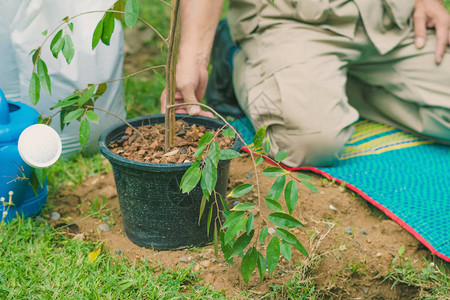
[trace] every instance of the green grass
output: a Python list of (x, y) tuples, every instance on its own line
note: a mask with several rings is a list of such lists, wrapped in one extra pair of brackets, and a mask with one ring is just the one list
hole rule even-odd
[(80, 184), (90, 176), (97, 174), (103, 171), (110, 171), (112, 170), (111, 166), (102, 155), (98, 153), (91, 155), (84, 155), (80, 153), (68, 159), (66, 158), (62, 158), (55, 163), (49, 170), (47, 179), (49, 188), (49, 196), (50, 198), (58, 193), (62, 187), (70, 187), (74, 188)]
[(9, 224), (0, 224), (0, 299), (169, 299), (180, 298), (203, 299), (221, 299), (221, 293), (207, 288), (188, 268), (166, 269), (155, 275), (155, 270), (145, 261), (138, 261), (131, 263), (117, 255), (112, 255), (101, 249), (100, 255), (91, 263), (88, 254), (100, 247), (100, 243), (74, 241), (52, 228), (47, 224), (31, 219), (17, 219)]
[(421, 269), (414, 268), (411, 261), (408, 257), (403, 257), (404, 247), (400, 247), (397, 258), (393, 260), (392, 265), (389, 270), (386, 280), (390, 280), (395, 285), (400, 283), (419, 288), (423, 299), (449, 299), (450, 291), (450, 273), (449, 265), (441, 261), (437, 264), (425, 260), (425, 267)]

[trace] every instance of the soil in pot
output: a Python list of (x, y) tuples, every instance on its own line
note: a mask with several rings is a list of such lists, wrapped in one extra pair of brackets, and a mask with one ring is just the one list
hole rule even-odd
[[(125, 125), (119, 125), (103, 133), (99, 140), (99, 148), (101, 152), (112, 164), (125, 231), (129, 239), (137, 245), (158, 250), (171, 250), (196, 246), (201, 246), (211, 242), (213, 238), (214, 222), (211, 222), (208, 235), (207, 224), (208, 215), (211, 208), (212, 220), (218, 220), (218, 210), (221, 206), (214, 203), (214, 196), (206, 203), (202, 217), (198, 220), (203, 192), (199, 185), (188, 194), (183, 194), (180, 189), (180, 183), (183, 176), (194, 160), (193, 154), (200, 138), (208, 130), (218, 130), (224, 126), (223, 122), (209, 118), (178, 115), (175, 145), (169, 152), (163, 153), (163, 139), (164, 131), (162, 126), (164, 115), (159, 115), (133, 119), (129, 121), (134, 127), (139, 127), (147, 141), (145, 142)], [(215, 191), (224, 197), (227, 188), (230, 160), (219, 161), (217, 172), (217, 183)], [(219, 132), (219, 144), (224, 148), (231, 145), (233, 150), (239, 151), (241, 145), (239, 141), (224, 137)], [(133, 160), (127, 158), (132, 156)]]
[(125, 131), (125, 133), (121, 139), (110, 144), (109, 149), (114, 153), (131, 160), (142, 162), (159, 164), (182, 163), (187, 163), (195, 161), (194, 154), (196, 150), (200, 139), (206, 131), (213, 131), (215, 135), (215, 141), (217, 141), (222, 149), (231, 148), (234, 142), (234, 138), (225, 137), (221, 134), (220, 129), (215, 130), (209, 129), (204, 126), (193, 124), (191, 125), (182, 119), (178, 119), (176, 123), (175, 137), (173, 147), (167, 152), (164, 151), (164, 124), (157, 124), (149, 126), (142, 126), (137, 128), (145, 139), (145, 141), (129, 126)]

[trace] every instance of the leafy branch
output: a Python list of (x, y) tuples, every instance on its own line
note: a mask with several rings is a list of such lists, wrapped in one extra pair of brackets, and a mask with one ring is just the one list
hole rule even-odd
[[(199, 105), (206, 108), (225, 122), (226, 126), (219, 130), (224, 136), (231, 137), (237, 136), (246, 146), (252, 159), (255, 170), (256, 187), (259, 188), (259, 181), (256, 166), (260, 164), (264, 158), (274, 163), (277, 167), (269, 167), (264, 169), (262, 174), (267, 177), (276, 178), (264, 201), (269, 212), (267, 220), (275, 226), (275, 233), (267, 244), (265, 256), (262, 254), (269, 231), (269, 226), (264, 226), (262, 230), (255, 235), (255, 204), (247, 202), (239, 203), (230, 209), (220, 194), (220, 203), (217, 198), (217, 194), (214, 190), (217, 178), (217, 165), (219, 160), (226, 160), (240, 156), (240, 154), (230, 149), (221, 149), (216, 140), (218, 133), (207, 132), (201, 137), (196, 154), (196, 160), (183, 176), (180, 187), (183, 192), (190, 193), (199, 183), (203, 193), (199, 217), (199, 221), (204, 212), (204, 208), (213, 191), (216, 210), (221, 211), (225, 219), (223, 224), (218, 219), (214, 220), (214, 248), (217, 256), (218, 242), (220, 241), (222, 251), (227, 262), (232, 265), (236, 256), (242, 257), (240, 269), (244, 280), (247, 284), (256, 267), (262, 281), (267, 269), (270, 276), (275, 269), (281, 256), (290, 262), (293, 247), (307, 257), (308, 253), (296, 236), (288, 230), (305, 226), (292, 215), (299, 198), (297, 182), (301, 182), (311, 191), (318, 192), (317, 188), (307, 180), (313, 179), (307, 175), (299, 174), (295, 177), (288, 171), (282, 168), (280, 162), (288, 157), (289, 153), (285, 151), (279, 151), (273, 160), (267, 156), (270, 151), (270, 141), (265, 137), (267, 127), (260, 128), (256, 133), (253, 141), (254, 149), (263, 148), (264, 154), (254, 153), (234, 128), (221, 116), (213, 109), (206, 105), (200, 103), (191, 105)], [(254, 189), (255, 185), (247, 183), (235, 187), (226, 197), (238, 199), (246, 195)], [(211, 223), (213, 204), (208, 213), (207, 224), (208, 236)], [(287, 214), (279, 200), (284, 191), (284, 201), (288, 211)], [(172, 108), (192, 104), (171, 104)], [(261, 207), (259, 189), (258, 190), (258, 208)], [(294, 179), (286, 183), (286, 175)], [(263, 222), (261, 214), (258, 214), (258, 218)], [(257, 160), (253, 157), (258, 155)]]

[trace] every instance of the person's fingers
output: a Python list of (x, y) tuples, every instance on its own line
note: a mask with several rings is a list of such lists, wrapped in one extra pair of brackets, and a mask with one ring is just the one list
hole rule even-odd
[(415, 44), (418, 49), (422, 49), (425, 45), (426, 39), (426, 26), (427, 20), (426, 16), (424, 12), (416, 8), (416, 10), (413, 16), (414, 23), (415, 43)]
[(437, 42), (436, 43), (435, 58), (435, 62), (439, 64), (441, 62), (449, 41), (449, 27), (448, 29), (449, 24), (448, 15), (441, 17), (435, 26)]
[(212, 118), (214, 118), (214, 114), (208, 111), (201, 110), (199, 114), (201, 116)]
[(208, 79), (208, 74), (206, 70), (201, 70), (199, 73), (199, 79), (198, 86), (196, 90), (196, 95), (197, 99), (203, 99), (206, 90)]
[[(179, 89), (185, 103), (195, 104), (198, 103), (195, 93), (195, 90), (193, 86), (189, 85), (185, 86), (180, 86)], [(199, 106), (195, 105), (190, 105), (186, 108), (187, 112), (191, 115), (199, 115), (201, 110)]]

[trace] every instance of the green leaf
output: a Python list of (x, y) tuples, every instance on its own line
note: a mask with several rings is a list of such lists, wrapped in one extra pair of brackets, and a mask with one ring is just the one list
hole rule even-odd
[(74, 49), (72, 40), (70, 36), (66, 34), (63, 39), (64, 39), (64, 44), (62, 48), (62, 52), (66, 60), (67, 64), (70, 64), (74, 56), (75, 51)]
[(213, 141), (210, 146), (207, 156), (213, 163), (215, 167), (216, 168), (217, 168), (219, 160), (220, 160), (220, 154), (221, 150), (219, 144), (215, 141)]
[(281, 227), (286, 228), (293, 228), (300, 227), (300, 226), (304, 227), (304, 225), (299, 221), (295, 218), (285, 213), (277, 212), (268, 215), (268, 219), (274, 224)]
[(287, 243), (285, 240), (281, 240), (280, 249), (280, 251), (283, 257), (288, 261), (292, 260), (291, 259), (291, 244)]
[(264, 278), (264, 277), (266, 270), (266, 265), (267, 267), (266, 261), (264, 257), (261, 253), (258, 252), (258, 257), (257, 262), (258, 272), (260, 276), (261, 282)]
[(198, 149), (195, 151), (194, 156), (195, 157), (201, 156), (204, 150), (212, 139), (213, 137), (213, 132), (209, 131), (208, 130), (200, 139), (198, 145)]
[(93, 95), (95, 91), (95, 86), (91, 86), (89, 89), (83, 92), (78, 100), (78, 105), (81, 106), (87, 102), (89, 100), (90, 100)]
[(267, 137), (264, 141), (263, 146), (264, 151), (267, 155), (268, 154), (270, 153), (271, 145), (270, 147), (270, 142), (268, 138)]
[(78, 103), (78, 94), (73, 94), (75, 95), (70, 95), (74, 97), (69, 98), (70, 96), (62, 100), (59, 100), (57, 104), (50, 109), (53, 110), (57, 108), (62, 108), (71, 106)]
[(68, 23), (68, 26), (71, 32), (73, 32), (73, 25), (74, 27), (73, 23)]
[(299, 174), (296, 176), (300, 179), (312, 180), (314, 179), (310, 176), (303, 174)]
[(201, 200), (200, 210), (199, 213), (198, 224), (200, 227), (200, 221), (204, 211), (207, 200), (205, 196), (203, 196)]
[(287, 183), (285, 190), (285, 193), (284, 193), (286, 205), (290, 214), (292, 214), (298, 200), (298, 188), (295, 180), (292, 180)]
[(210, 227), (212, 219), (213, 205), (211, 205), (209, 211), (207, 221), (207, 236), (209, 236)]
[(88, 142), (90, 134), (90, 126), (89, 121), (85, 118), (83, 118), (80, 124), (79, 133), (79, 139), (81, 146), (84, 146)]
[(194, 189), (197, 185), (201, 178), (200, 163), (198, 160), (194, 162), (184, 174), (181, 180), (180, 187), (183, 193), (188, 193)]
[(46, 36), (48, 34), (48, 30), (44, 30), (41, 34), (44, 36)]
[(40, 55), (41, 47), (38, 47), (34, 53), (32, 57), (32, 61), (33, 65), (36, 65), (37, 63), (38, 58), (39, 60)]
[(45, 169), (35, 168), (32, 170), (36, 177), (40, 187), (43, 187), (47, 176), (48, 170), (49, 169)]
[(166, 82), (162, 75), (155, 70), (154, 69), (152, 70), (154, 74), (157, 78), (163, 87), (166, 87)]
[(72, 111), (67, 114), (64, 118), (64, 123), (69, 123), (83, 115), (84, 111), (84, 109), (83, 108), (79, 108), (77, 109)]
[(37, 64), (37, 72), (40, 82), (46, 91), (51, 95), (51, 83), (50, 78), (48, 74), (48, 70), (46, 65), (44, 61), (42, 59), (38, 59)]
[(249, 233), (252, 231), (254, 227), (254, 216), (252, 212), (251, 214), (249, 214), (246, 225), (246, 230), (247, 234), (251, 234)]
[(274, 200), (270, 199), (266, 199), (264, 200), (269, 210), (271, 209), (277, 212), (284, 212), (284, 210), (281, 204), (278, 202)]
[(260, 147), (263, 141), (266, 134), (267, 126), (267, 125), (258, 129), (254, 137), (253, 142), (255, 148), (256, 148)]
[(301, 180), (301, 183), (307, 187), (309, 189), (317, 193), (320, 193), (318, 189), (311, 183), (307, 181)]
[(92, 50), (94, 50), (98, 44), (102, 36), (103, 30), (103, 19), (101, 19), (98, 23), (93, 33), (92, 42)]
[(52, 55), (56, 58), (58, 58), (59, 52), (63, 49), (64, 43), (65, 43), (63, 37), (62, 39), (63, 29), (59, 30), (52, 40), (50, 45), (50, 49), (52, 53)]
[(219, 236), (221, 243), (221, 249), (225, 259), (230, 266), (232, 264), (234, 259), (231, 257), (230, 257), (233, 250), (233, 246), (231, 243), (227, 244), (225, 244), (224, 239), (224, 235), (225, 235), (223, 231), (220, 231)]
[(275, 160), (278, 162), (280, 162), (287, 158), (289, 154), (289, 152), (285, 151), (279, 151), (275, 156)]
[(205, 133), (204, 133), (202, 137), (200, 139), (198, 146), (198, 148), (202, 147), (206, 145), (212, 140), (213, 136), (213, 132), (209, 131)]
[(110, 44), (110, 40), (114, 31), (115, 25), (115, 23), (114, 14), (110, 12), (106, 12), (103, 21), (103, 28), (101, 36), (101, 39), (104, 44), (109, 46)]
[(236, 241), (233, 246), (233, 250), (230, 257), (233, 257), (241, 253), (250, 243), (252, 239), (254, 234), (254, 230), (253, 229), (250, 233), (250, 234), (243, 233)]
[(252, 190), (254, 186), (252, 185), (254, 184), (242, 184), (233, 189), (228, 195), (227, 197), (232, 198), (238, 198), (243, 196)]
[(229, 227), (237, 222), (241, 218), (245, 215), (245, 213), (241, 211), (237, 211), (239, 212), (234, 212), (229, 215), (226, 219), (225, 223), (223, 224), (222, 229), (227, 229), (225, 228)]
[(255, 204), (251, 203), (239, 203), (230, 210), (233, 211), (244, 211), (252, 209), (255, 207)]
[(33, 171), (30, 176), (29, 181), (29, 183), (32, 188), (35, 195), (38, 196), (39, 188), (39, 183), (34, 170), (38, 170), (37, 169), (33, 169)]
[(260, 232), (259, 241), (260, 245), (264, 244), (264, 242), (267, 236), (268, 232), (268, 227), (266, 226), (264, 226), (262, 230)]
[(254, 248), (249, 249), (245, 255), (242, 260), (240, 269), (242, 277), (245, 283), (248, 284), (250, 278), (254, 270), (255, 270), (258, 256), (257, 257), (257, 252), (256, 248), (252, 247)]
[(267, 197), (276, 201), (279, 199), (284, 189), (285, 184), (286, 180), (286, 176), (279, 176), (281, 177), (277, 177), (275, 181), (269, 191)]
[(280, 256), (280, 248), (279, 239), (277, 235), (273, 236), (269, 243), (267, 247), (266, 254), (267, 263), (269, 274), (272, 274), (276, 267), (278, 263)]
[(278, 167), (269, 167), (262, 171), (262, 173), (267, 177), (276, 177), (290, 174), (290, 172), (282, 168)]
[(234, 239), (234, 236), (244, 229), (244, 228), (246, 224), (246, 218), (240, 218), (227, 229), (225, 233), (224, 240), (225, 243), (228, 243)]
[[(126, 0), (117, 0), (114, 4), (112, 10), (122, 12), (124, 12), (125, 7), (126, 3)], [(122, 22), (124, 21), (124, 14), (120, 13), (114, 13), (116, 19)]]
[(40, 94), (40, 83), (38, 75), (37, 75), (34, 71), (30, 80), (29, 89), (29, 94), (30, 100), (33, 105), (35, 105), (39, 102)]
[(405, 251), (405, 247), (403, 246), (401, 246), (398, 250), (398, 256), (401, 257), (402, 257)]
[(227, 128), (223, 130), (222, 131), (222, 135), (225, 137), (234, 138), (235, 136), (235, 131), (231, 128)]
[(231, 149), (221, 149), (220, 154), (220, 160), (229, 160), (238, 157), (242, 156), (241, 155), (240, 153)]
[(293, 234), (286, 230), (281, 228), (277, 228), (276, 230), (278, 234), (283, 240), (292, 245), (296, 248), (303, 254), (307, 257), (308, 257), (308, 254), (305, 248), (304, 247), (294, 234)]
[(99, 84), (96, 91), (95, 90), (95, 94), (96, 96), (100, 96), (102, 95), (106, 92), (107, 88), (107, 84), (106, 83), (103, 83)]
[(212, 193), (216, 185), (217, 181), (217, 169), (214, 165), (214, 163), (210, 160), (212, 159), (207, 158), (204, 167), (202, 171), (202, 183), (201, 181), (202, 187), (203, 187), (207, 190), (209, 195)]
[(261, 164), (263, 161), (263, 157), (262, 156), (258, 156), (257, 158), (256, 156), (255, 163), (256, 167), (257, 166)]
[(49, 126), (51, 125), (52, 121), (52, 117), (45, 117), (45, 118), (41, 115), (39, 115), (37, 124), (45, 124)]
[(230, 209), (226, 202), (221, 194), (219, 194), (220, 199), (225, 210), (225, 212), (229, 212), (230, 210)]
[(60, 129), (62, 132), (65, 126), (64, 119), (66, 115), (69, 111), (72, 108), (63, 108), (65, 109), (61, 109), (60, 114)]
[(98, 114), (91, 110), (88, 110), (86, 114), (88, 119), (93, 122), (96, 123), (98, 123), (99, 118)]
[(127, 0), (125, 7), (125, 13), (124, 17), (125, 23), (127, 27), (132, 28), (136, 23), (138, 18), (139, 10), (139, 5), (137, 0)]

